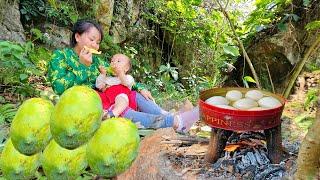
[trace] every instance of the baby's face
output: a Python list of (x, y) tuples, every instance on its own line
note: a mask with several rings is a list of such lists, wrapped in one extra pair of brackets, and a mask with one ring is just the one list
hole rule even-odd
[(117, 54), (113, 56), (111, 60), (111, 64), (110, 62), (111, 67), (118, 67), (126, 70), (126, 73), (130, 68), (130, 62), (129, 62), (130, 60), (125, 56), (121, 54)]

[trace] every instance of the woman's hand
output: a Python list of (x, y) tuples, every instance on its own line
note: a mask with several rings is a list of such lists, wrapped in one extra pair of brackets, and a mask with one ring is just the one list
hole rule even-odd
[(87, 66), (90, 66), (92, 62), (92, 53), (91, 53), (87, 50), (84, 48), (80, 51), (79, 57), (80, 63), (81, 63)]
[(140, 94), (146, 98), (148, 100), (154, 101), (154, 98), (152, 96), (150, 91), (144, 89), (140, 91)]

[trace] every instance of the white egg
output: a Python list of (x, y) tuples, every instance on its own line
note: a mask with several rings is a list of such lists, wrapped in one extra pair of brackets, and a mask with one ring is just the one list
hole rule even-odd
[(258, 107), (254, 107), (247, 110), (249, 110), (256, 111), (269, 109), (270, 108)]
[(273, 97), (267, 96), (269, 97), (264, 97), (259, 100), (258, 102), (259, 106), (267, 108), (274, 108), (278, 107), (282, 105), (280, 101), (277, 99)]
[(241, 92), (237, 90), (231, 90), (226, 93), (226, 98), (231, 101), (236, 101), (242, 98), (242, 96), (243, 96)]
[(211, 105), (228, 105), (229, 103), (229, 101), (225, 98), (221, 96), (214, 96), (209, 98), (205, 101), (205, 102)]
[(228, 105), (216, 105), (214, 106), (226, 109), (237, 110), (236, 108)]
[(244, 98), (242, 99), (241, 99), (233, 103), (233, 107), (238, 108), (236, 109), (246, 110), (251, 108), (259, 106), (258, 105), (258, 103), (252, 99), (250, 98)]
[(263, 97), (263, 93), (261, 91), (257, 90), (252, 90), (248, 91), (245, 95), (246, 98), (250, 98), (257, 101)]

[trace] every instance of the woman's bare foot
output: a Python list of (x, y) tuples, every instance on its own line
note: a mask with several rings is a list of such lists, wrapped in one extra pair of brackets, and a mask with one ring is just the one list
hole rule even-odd
[(199, 115), (199, 108), (198, 106), (196, 107), (191, 109), (191, 110), (177, 114), (176, 117), (178, 126), (174, 126), (177, 127), (174, 129), (178, 132), (185, 133), (189, 131), (191, 127), (195, 122), (199, 120), (200, 116)]
[(180, 113), (192, 110), (194, 107), (192, 103), (187, 99), (187, 101), (186, 99), (183, 105), (179, 110), (179, 114)]

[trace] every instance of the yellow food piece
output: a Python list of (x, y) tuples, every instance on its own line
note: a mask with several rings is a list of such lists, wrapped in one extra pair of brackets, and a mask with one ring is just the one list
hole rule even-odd
[(101, 51), (98, 51), (94, 49), (90, 48), (86, 46), (83, 47), (91, 53), (94, 54), (101, 54)]
[(106, 72), (112, 75), (115, 75), (115, 73), (112, 67), (110, 66), (106, 68)]

